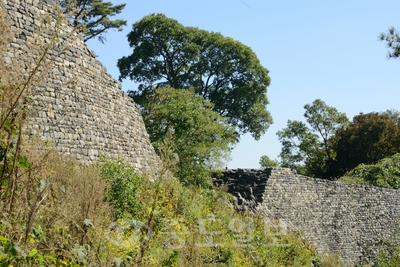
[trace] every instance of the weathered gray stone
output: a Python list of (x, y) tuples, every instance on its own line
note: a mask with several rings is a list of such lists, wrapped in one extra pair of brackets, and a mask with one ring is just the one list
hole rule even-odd
[[(46, 140), (51, 140), (55, 149), (65, 156), (74, 156), (84, 163), (94, 162), (102, 155), (122, 158), (140, 172), (153, 172), (156, 168), (158, 160), (150, 143), (137, 105), (121, 89), (121, 84), (112, 78), (97, 59), (95, 53), (86, 46), (80, 35), (70, 34), (72, 30), (66, 23), (60, 32), (61, 44), (68, 44), (66, 53), (58, 46), (49, 52), (52, 66), (43, 85), (33, 89), (33, 97), (30, 108), (30, 119), (25, 127), (30, 137), (38, 136)], [(228, 191), (234, 195), (237, 208), (256, 211), (264, 214), (267, 219), (278, 222), (288, 229), (302, 229), (305, 237), (317, 244), (319, 253), (329, 252), (340, 255), (347, 265), (357, 261), (371, 262), (377, 251), (377, 246), (381, 240), (389, 239), (398, 225), (397, 221), (400, 214), (400, 195), (398, 191), (365, 186), (349, 185), (296, 175), (288, 169), (270, 169), (264, 170), (238, 169), (227, 171), (224, 177), (214, 180), (216, 184), (228, 183)], [(18, 61), (18, 55), (28, 51), (28, 46), (43, 40), (48, 44), (52, 30), (39, 31), (41, 24), (38, 18), (54, 11), (51, 0), (6, 0), (6, 8), (12, 22), (11, 28), (16, 33), (5, 62)], [(31, 54), (32, 58), (37, 59), (39, 55)]]
[(224, 176), (220, 178), (214, 178), (214, 185), (228, 184), (228, 192), (234, 195), (236, 207), (240, 210), (251, 210), (262, 213), (268, 220), (283, 223), (288, 226), (288, 230), (304, 230), (304, 237), (317, 245), (317, 251), (321, 254), (328, 253), (340, 255), (345, 265), (351, 265), (356, 262), (369, 263), (373, 262), (379, 246), (382, 240), (388, 240), (397, 233), (400, 213), (400, 191), (361, 185), (350, 185), (337, 182), (297, 175), (289, 169), (277, 168), (278, 169), (255, 170), (250, 171), (241, 169), (225, 171)]
[[(65, 22), (59, 35), (60, 44), (49, 50), (50, 68), (49, 73), (41, 86), (33, 89), (33, 98), (31, 102), (30, 111), (31, 118), (26, 126), (28, 136), (33, 137), (37, 135), (44, 139), (51, 140), (55, 149), (78, 158), (84, 163), (95, 162), (102, 154), (115, 158), (122, 158), (126, 163), (131, 164), (140, 172), (153, 172), (158, 161), (157, 157), (151, 145), (139, 110), (134, 102), (121, 89), (121, 84), (106, 73), (106, 68), (97, 60), (94, 52), (88, 48), (79, 35), (71, 35), (72, 29)], [(6, 8), (13, 24), (12, 28), (18, 32), (10, 46), (11, 50), (7, 55), (6, 62), (12, 62), (24, 49), (28, 49), (27, 42), (35, 42), (50, 43), (52, 29), (46, 30), (41, 29), (41, 18), (56, 10), (52, 5), (55, 1), (21, 0), (5, 0)], [(122, 138), (132, 134), (136, 139)], [(31, 58), (39, 56), (32, 53)], [(140, 160), (140, 165), (136, 164)]]

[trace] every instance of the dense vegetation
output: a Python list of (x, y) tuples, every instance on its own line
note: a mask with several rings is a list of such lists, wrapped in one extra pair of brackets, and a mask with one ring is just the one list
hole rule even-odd
[[(179, 162), (179, 168), (177, 174), (181, 181), (186, 184), (192, 184), (204, 187), (209, 187), (211, 182), (210, 178), (211, 172), (222, 168), (222, 165), (229, 156), (232, 146), (236, 143), (238, 138), (236, 133), (234, 127), (230, 126), (227, 120), (218, 113), (212, 110), (213, 104), (203, 98), (202, 96), (194, 94), (193, 90), (181, 90), (170, 88), (157, 88), (153, 94), (147, 96), (148, 100), (143, 105), (142, 113), (147, 132), (149, 133), (150, 139), (158, 154), (164, 158), (168, 158)], [(160, 151), (168, 144), (169, 145), (168, 156), (165, 151)]]
[(336, 108), (328, 106), (324, 101), (317, 99), (311, 105), (307, 103), (304, 107), (305, 111), (304, 116), (308, 125), (300, 121), (288, 121), (288, 126), (277, 133), (282, 145), (282, 151), (280, 155), (282, 166), (294, 169), (299, 173), (315, 177), (324, 177), (329, 176), (329, 164), (335, 157), (335, 153), (332, 149), (331, 138), (339, 128), (345, 127), (348, 123), (348, 119), (344, 113), (339, 112)]
[[(30, 89), (46, 81), (46, 74), (53, 63), (47, 52), (62, 46), (58, 41), (61, 17), (43, 31), (53, 31), (55, 36), (51, 40), (22, 53), (12, 66), (0, 60), (0, 207), (2, 211), (0, 218), (0, 266), (202, 266), (308, 266), (319, 263), (312, 246), (300, 238), (300, 233), (285, 233), (279, 227), (267, 224), (261, 217), (253, 214), (236, 212), (231, 202), (231, 196), (225, 192), (211, 187), (202, 187), (198, 184), (182, 183), (172, 175), (181, 165), (169, 157), (180, 137), (170, 139), (167, 130), (166, 137), (156, 146), (161, 156), (165, 155), (163, 168), (155, 178), (136, 174), (134, 170), (122, 162), (105, 159), (89, 167), (82, 167), (76, 162), (63, 158), (50, 149), (44, 150), (45, 144), (40, 141), (24, 139), (23, 125), (28, 115), (26, 105), (30, 100)], [(3, 37), (0, 41), (0, 59), (6, 53), (13, 34), (4, 13), (0, 8), (0, 30)], [(200, 111), (209, 115), (210, 110), (201, 108)], [(219, 121), (220, 127), (225, 127), (223, 121)]]
[(257, 140), (265, 133), (272, 121), (271, 115), (266, 108), (268, 101), (266, 94), (270, 81), (267, 69), (263, 67), (251, 48), (231, 38), (225, 37), (219, 33), (211, 32), (192, 27), (185, 27), (177, 21), (162, 14), (151, 14), (134, 23), (132, 31), (128, 35), (129, 44), (133, 53), (118, 60), (118, 65), (120, 72), (120, 79), (129, 78), (139, 84), (138, 91), (130, 91), (129, 93), (137, 103), (141, 105), (148, 100), (146, 96), (153, 93), (153, 88), (173, 88), (183, 90), (193, 89), (194, 93), (213, 103), (213, 110), (226, 118), (231, 125), (235, 127), (240, 134), (248, 132)]
[(379, 161), (375, 164), (360, 164), (355, 168), (345, 174), (340, 180), (348, 183), (363, 184), (374, 186), (385, 187), (383, 188), (400, 189), (400, 153), (396, 154), (391, 156), (383, 159)]
[(288, 121), (288, 126), (277, 133), (282, 145), (280, 156), (281, 160), (280, 165), (294, 169), (299, 173), (312, 177), (331, 179), (337, 179), (360, 164), (375, 164), (380, 160), (400, 152), (400, 136), (399, 111), (389, 110), (379, 113), (374, 112), (356, 115), (350, 123), (345, 113), (340, 113), (333, 107), (328, 106), (321, 100), (317, 99), (311, 104), (304, 105), (307, 124), (300, 121)]
[[(201, 70), (206, 57), (213, 51), (217, 59), (226, 52), (225, 47), (243, 49), (244, 55), (233, 54), (231, 60), (237, 60), (228, 74), (243, 74), (241, 81), (238, 75), (221, 87), (191, 78), (180, 85), (181, 76), (172, 77), (177, 86), (185, 91), (164, 86), (143, 95), (142, 109), (145, 121), (154, 145), (163, 162), (163, 168), (155, 178), (139, 174), (119, 160), (103, 159), (93, 166), (83, 167), (74, 161), (63, 158), (51, 150), (38, 149), (45, 146), (41, 141), (24, 140), (23, 125), (28, 115), (26, 107), (30, 99), (30, 89), (46, 80), (46, 72), (53, 64), (47, 52), (60, 45), (59, 40), (62, 18), (61, 14), (45, 31), (54, 33), (50, 42), (44, 42), (22, 53), (12, 66), (0, 60), (0, 209), (0, 266), (241, 266), (339, 266), (338, 257), (332, 256), (318, 260), (312, 245), (301, 239), (301, 233), (285, 232), (276, 225), (267, 224), (260, 215), (235, 211), (229, 194), (211, 186), (210, 170), (217, 168), (238, 138), (237, 132), (250, 132), (258, 139), (272, 121), (267, 111), (260, 106), (267, 104), (265, 92), (269, 82), (268, 71), (260, 66), (252, 51), (239, 43), (216, 34), (182, 27), (174, 21), (158, 15), (147, 18), (151, 21), (155, 18), (176, 25), (170, 29), (193, 34), (214, 49), (201, 52), (198, 64), (191, 67)], [(381, 140), (389, 140), (398, 125), (398, 115), (395, 111), (384, 114), (361, 114), (350, 123), (344, 115), (317, 99), (310, 105), (305, 105), (308, 126), (303, 123), (289, 121), (288, 128), (279, 133), (285, 149), (282, 157), (288, 166), (293, 166), (300, 171), (331, 171), (330, 163), (338, 158), (341, 140), (356, 140), (358, 124), (373, 126), (363, 123), (377, 117), (379, 146), (389, 146)], [(360, 165), (346, 175), (355, 182), (394, 188), (399, 188), (399, 153), (372, 166)], [(109, 16), (122, 11), (123, 5), (115, 7), (101, 1), (76, 1), (91, 9), (75, 9), (89, 17), (75, 17), (75, 30), (103, 40), (101, 34), (107, 29), (96, 31), (91, 24), (85, 25), (94, 31), (82, 31), (78, 19), (86, 21), (95, 16)], [(399, 247), (395, 240), (385, 244), (378, 255), (377, 266), (397, 266)], [(0, 9), (0, 59), (4, 56), (14, 35), (2, 9)], [(247, 81), (259, 83), (251, 94), (243, 96)], [(265, 167), (274, 166), (278, 163), (264, 156), (260, 162)], [(232, 90), (232, 95), (225, 100), (217, 95), (224, 89)], [(238, 69), (241, 65), (255, 67), (254, 72)], [(228, 112), (229, 101), (242, 103)], [(223, 74), (210, 79), (224, 84)], [(395, 137), (392, 146), (399, 146)], [(197, 48), (191, 43), (186, 49)], [(291, 143), (294, 138), (298, 138), (299, 143)], [(228, 62), (215, 60), (225, 66)], [(150, 81), (143, 78), (144, 85)], [(380, 160), (375, 156), (371, 162)]]
[(386, 113), (380, 113), (373, 112), (365, 114), (360, 114), (354, 117), (352, 122), (346, 127), (338, 130), (332, 139), (333, 149), (336, 153), (336, 160), (332, 162), (331, 175), (335, 177), (339, 177), (361, 164), (374, 164), (380, 160), (400, 152), (400, 126), (396, 121), (395, 117), (390, 118)]

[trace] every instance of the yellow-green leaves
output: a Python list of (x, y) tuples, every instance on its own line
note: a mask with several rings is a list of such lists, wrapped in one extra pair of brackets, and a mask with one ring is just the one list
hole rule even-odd
[(400, 152), (390, 157), (385, 158), (381, 160), (375, 164), (361, 164), (352, 170), (346, 173), (344, 177), (341, 180), (348, 183), (364, 184), (369, 185), (382, 187), (394, 189), (400, 189)]
[[(311, 246), (300, 238), (297, 234), (284, 232), (280, 227), (267, 224), (262, 216), (245, 212), (236, 212), (230, 202), (232, 195), (214, 188), (185, 187), (174, 178), (159, 176), (152, 182), (146, 181), (132, 193), (142, 203), (145, 213), (135, 204), (130, 209), (131, 215), (127, 218), (120, 218), (108, 228), (105, 235), (108, 246), (117, 253), (115, 261), (128, 266), (163, 266), (167, 267), (194, 266), (240, 266), (244, 267), (257, 266), (311, 266), (316, 259), (315, 253)], [(113, 182), (113, 177), (119, 177), (121, 173), (126, 173), (127, 167), (121, 164), (107, 164), (103, 166), (109, 170), (105, 171)]]
[(207, 175), (208, 170), (219, 167), (229, 155), (231, 147), (237, 142), (237, 136), (233, 127), (228, 124), (227, 120), (212, 110), (213, 104), (208, 101), (205, 101), (203, 97), (195, 94), (193, 90), (179, 90), (171, 88), (155, 89), (155, 93), (149, 96), (143, 108), (142, 112), (145, 124), (151, 140), (159, 154), (166, 142), (167, 137), (172, 143), (173, 150), (170, 152), (178, 156), (180, 169), (179, 171), (181, 179), (186, 183), (192, 183), (204, 186), (208, 186)]

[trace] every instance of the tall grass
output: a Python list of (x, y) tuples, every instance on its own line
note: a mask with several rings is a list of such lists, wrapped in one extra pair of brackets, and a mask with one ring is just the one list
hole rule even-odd
[(188, 187), (183, 185), (175, 178), (166, 174), (151, 180), (144, 177), (138, 177), (131, 168), (126, 166), (120, 162), (107, 161), (101, 165), (103, 175), (111, 186), (106, 197), (116, 211), (116, 222), (107, 235), (110, 239), (111, 249), (115, 251), (121, 261), (130, 266), (311, 266), (318, 261), (312, 246), (303, 240), (295, 233), (285, 233), (279, 228), (267, 224), (261, 216), (249, 213), (239, 213), (235, 211), (229, 194), (213, 188), (206, 189), (197, 187)]
[[(24, 125), (29, 115), (28, 107), (30, 103), (32, 89), (45, 82), (53, 63), (50, 56), (53, 53), (64, 53), (66, 46), (60, 43), (63, 18), (60, 12), (55, 12), (54, 16), (36, 16), (41, 18), (38, 35), (47, 33), (48, 39), (27, 37), (27, 42), (22, 43), (14, 39), (18, 32), (12, 32), (11, 21), (7, 18), (4, 3), (0, 7), (0, 78), (0, 210), (0, 266), (109, 266), (114, 257), (109, 255), (103, 233), (110, 223), (112, 216), (111, 207), (104, 201), (105, 181), (101, 178), (99, 170), (94, 167), (82, 168), (75, 162), (62, 159), (53, 152), (40, 149), (44, 145), (40, 141), (24, 140)], [(19, 42), (20, 49), (16, 50), (9, 44)]]

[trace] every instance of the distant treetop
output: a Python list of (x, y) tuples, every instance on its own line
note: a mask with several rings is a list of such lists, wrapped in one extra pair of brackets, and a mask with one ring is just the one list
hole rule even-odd
[(63, 11), (70, 19), (73, 27), (78, 28), (81, 33), (83, 34), (85, 42), (95, 37), (103, 43), (106, 39), (104, 35), (109, 29), (117, 29), (118, 31), (122, 31), (122, 27), (127, 25), (127, 21), (119, 19), (111, 20), (110, 17), (120, 14), (127, 4), (114, 5), (110, 2), (103, 2), (103, 0), (60, 0), (60, 5)]
[(389, 28), (387, 33), (381, 33), (379, 37), (381, 41), (385, 41), (389, 49), (388, 56), (390, 58), (399, 58), (400, 56), (400, 34), (396, 28), (392, 27), (390, 28)]

